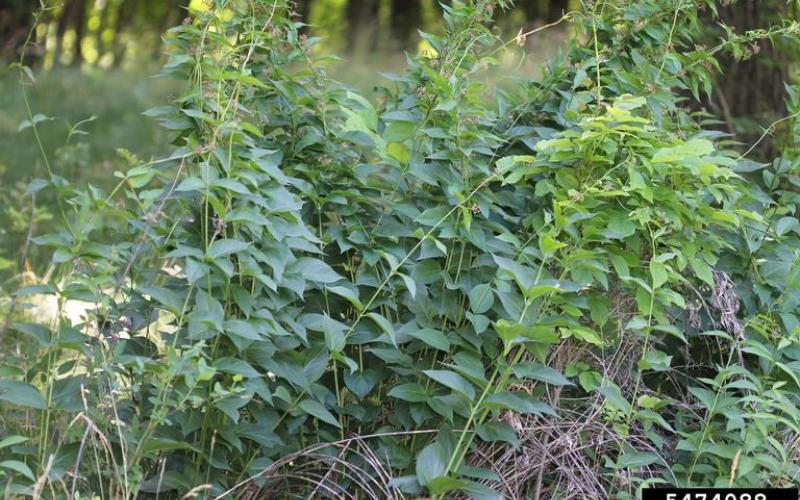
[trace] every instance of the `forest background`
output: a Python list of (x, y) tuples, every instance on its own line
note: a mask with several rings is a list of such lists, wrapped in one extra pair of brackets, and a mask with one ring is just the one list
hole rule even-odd
[[(28, 90), (36, 111), (48, 110), (47, 122), (40, 129), (44, 149), (58, 158), (59, 174), (72, 181), (106, 187), (113, 180), (112, 173), (127, 164), (124, 151), (133, 151), (142, 158), (163, 156), (168, 142), (155, 121), (142, 115), (145, 110), (176, 95), (177, 83), (158, 77), (165, 31), (185, 19), (192, 9), (203, 10), (205, 0), (62, 0), (45, 2), (45, 11), (37, 0), (7, 0), (0, 3), (0, 58), (6, 62), (0, 68), (0, 217), (6, 222), (0, 226), (0, 292), (14, 289), (21, 270), (31, 272), (44, 263), (34, 247), (24, 263), (11, 258), (23, 245), (31, 219), (43, 230), (54, 219), (52, 203), (41, 199), (32, 219), (25, 191), (34, 171), (41, 171), (41, 154), (36, 148), (19, 146), (33, 131), (19, 127), (27, 115), (20, 88), (18, 72), (7, 65), (21, 59), (37, 72), (37, 84)], [(418, 31), (442, 32), (441, 7), (433, 0), (302, 0), (295, 3), (297, 18), (308, 24), (306, 36), (322, 38), (314, 49), (327, 54), (340, 54), (347, 64), (331, 64), (332, 77), (369, 95), (372, 87), (381, 83), (381, 74), (403, 70), (406, 55), (428, 50)], [(753, 59), (722, 58), (724, 78), (716, 80), (712, 101), (705, 103), (726, 132), (736, 132), (743, 143), (756, 139), (769, 124), (785, 114), (784, 83), (796, 81), (795, 50), (762, 41), (753, 50), (770, 52)], [(717, 21), (709, 22), (709, 46), (718, 35), (717, 22), (722, 22), (739, 32), (770, 24), (780, 18), (798, 18), (797, 3), (778, 0), (748, 0), (723, 6)], [(555, 22), (573, 7), (568, 0), (517, 0), (512, 10), (498, 11), (495, 29), (507, 36)], [(568, 23), (560, 23), (543, 37), (528, 40), (523, 61), (510, 53), (503, 67), (523, 78), (536, 75), (537, 67), (556, 52), (567, 35)], [(758, 151), (764, 159), (772, 154), (770, 141), (762, 141)], [(30, 32), (34, 38), (23, 55), (21, 51)], [(77, 123), (83, 134), (69, 134)]]

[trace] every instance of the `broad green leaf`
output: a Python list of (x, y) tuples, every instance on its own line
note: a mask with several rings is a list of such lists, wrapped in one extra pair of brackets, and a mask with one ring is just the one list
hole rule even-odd
[(520, 444), (518, 434), (511, 426), (504, 422), (493, 420), (491, 420), (477, 426), (476, 427), (476, 432), (481, 439), (485, 441), (503, 441), (511, 444), (516, 449), (518, 449)]
[(404, 284), (412, 299), (416, 298), (417, 289), (417, 285), (415, 281), (409, 276), (403, 273), (397, 273), (398, 276), (403, 280)]
[(672, 357), (661, 351), (656, 350), (646, 352), (638, 364), (638, 365), (641, 370), (651, 369), (657, 371), (664, 371), (669, 370)]
[(498, 159), (496, 162), (497, 171), (502, 174), (507, 174), (518, 165), (531, 163), (536, 160), (534, 156), (524, 155), (517, 155), (513, 156), (509, 156)]
[(409, 335), (422, 341), (436, 349), (446, 352), (449, 352), (450, 348), (450, 343), (446, 336), (441, 331), (430, 329), (424, 329), (414, 332), (409, 332)]
[(0, 441), (0, 449), (1, 449), (19, 444), (29, 441), (28, 437), (16, 435), (12, 435), (14, 436), (9, 436), (1, 440)]
[(0, 468), (2, 468), (14, 471), (24, 476), (28, 479), (32, 481), (37, 480), (29, 466), (22, 462), (15, 460), (6, 460), (1, 462), (0, 463)]
[(346, 342), (346, 338), (345, 334), (346, 328), (344, 324), (334, 320), (327, 315), (323, 315), (322, 324), (323, 332), (325, 336), (326, 345), (330, 351), (336, 353), (340, 352), (345, 348)]
[(495, 409), (510, 410), (519, 413), (525, 414), (548, 415), (557, 417), (557, 413), (550, 406), (531, 395), (523, 392), (502, 392), (493, 394), (485, 399), (482, 406), (491, 409)]
[(473, 313), (478, 314), (482, 314), (488, 311), (494, 303), (494, 295), (490, 284), (482, 284), (474, 287), (469, 294), (470, 307)]
[(351, 392), (361, 399), (367, 396), (380, 381), (380, 373), (376, 370), (369, 369), (362, 371), (346, 372), (344, 375), (345, 384)]
[(652, 159), (653, 163), (668, 163), (677, 162), (689, 156), (697, 157), (711, 154), (714, 150), (713, 144), (709, 141), (705, 139), (693, 139), (672, 147), (659, 149), (654, 155)]
[(387, 142), (394, 143), (402, 142), (413, 137), (417, 127), (416, 123), (403, 121), (392, 121), (387, 124), (383, 136)]
[(416, 473), (418, 481), (421, 485), (426, 486), (431, 483), (434, 479), (444, 477), (447, 465), (449, 459), (448, 455), (438, 442), (434, 441), (423, 449), (417, 457), (416, 464)]
[(451, 389), (464, 395), (471, 401), (475, 399), (475, 392), (472, 384), (459, 374), (455, 372), (447, 370), (426, 370), (422, 372), (435, 381)]
[(243, 251), (249, 248), (250, 244), (243, 241), (232, 239), (220, 239), (212, 242), (208, 248), (208, 255), (210, 258), (215, 259), (225, 256)]
[(462, 488), (468, 484), (466, 481), (452, 477), (445, 476), (443, 477), (438, 477), (431, 480), (427, 485), (428, 490), (434, 495), (441, 495)]
[(233, 395), (222, 398), (214, 402), (214, 407), (221, 411), (235, 424), (239, 422), (240, 416), (240, 409), (246, 405), (252, 398), (252, 393), (241, 395)]
[(0, 400), (6, 401), (14, 405), (41, 410), (45, 408), (45, 402), (38, 389), (29, 383), (11, 380), (0, 380)]
[(599, 347), (603, 345), (603, 341), (599, 334), (594, 330), (583, 326), (575, 325), (561, 330), (562, 336), (565, 338), (573, 337), (577, 339)]
[(425, 402), (429, 396), (425, 391), (424, 387), (416, 383), (406, 383), (393, 387), (388, 393), (389, 396), (411, 402)]
[(41, 347), (46, 347), (50, 345), (51, 339), (51, 332), (46, 326), (34, 323), (14, 323), (13, 325), (16, 330), (35, 340), (39, 345)]
[(169, 289), (161, 287), (142, 287), (138, 289), (141, 294), (148, 295), (153, 299), (166, 307), (168, 311), (179, 315), (184, 307), (184, 300), (175, 292)]
[(712, 287), (715, 285), (712, 270), (710, 266), (700, 259), (691, 258), (689, 262), (693, 271), (694, 271), (696, 276), (707, 284)]
[(343, 278), (337, 273), (326, 263), (318, 259), (310, 257), (305, 257), (300, 259), (291, 265), (291, 269), (295, 272), (299, 273), (305, 280), (325, 284), (337, 282)]
[(240, 375), (246, 378), (255, 378), (263, 376), (258, 371), (253, 368), (250, 364), (243, 360), (230, 357), (225, 357), (214, 361), (214, 368), (220, 372), (236, 375)]
[(546, 325), (522, 325), (518, 323), (512, 323), (504, 319), (500, 319), (495, 325), (495, 329), (505, 345), (505, 351), (508, 352), (512, 346), (520, 343), (533, 342), (549, 345), (557, 343), (559, 339), (559, 335), (552, 326)]
[(533, 362), (523, 362), (512, 367), (512, 370), (516, 377), (538, 380), (549, 384), (558, 386), (573, 385), (565, 376), (555, 369)]
[(366, 316), (373, 320), (387, 336), (395, 347), (397, 347), (397, 343), (394, 328), (390, 322), (383, 316), (379, 314), (374, 312), (369, 312)]
[(687, 390), (692, 394), (702, 403), (704, 408), (713, 414), (717, 411), (718, 397), (717, 393), (714, 392), (707, 389), (696, 387), (691, 387)]
[(652, 279), (653, 289), (659, 288), (668, 281), (668, 272), (666, 267), (663, 263), (659, 262), (652, 258), (649, 265)]
[(473, 481), (467, 481), (466, 485), (459, 488), (473, 500), (504, 500), (507, 498), (495, 490), (481, 483)]
[(336, 427), (341, 427), (341, 426), (337, 418), (327, 409), (320, 403), (311, 399), (305, 399), (299, 403), (299, 407), (305, 412), (327, 423)]
[(558, 241), (548, 234), (541, 234), (539, 237), (539, 247), (542, 253), (546, 256), (552, 255), (554, 253), (558, 250), (566, 246), (566, 244)]
[(250, 340), (261, 340), (262, 338), (257, 329), (249, 322), (242, 320), (228, 320), (223, 322), (223, 330), (228, 333)]
[(778, 236), (782, 236), (786, 234), (797, 227), (799, 223), (795, 217), (781, 217), (775, 224), (775, 230)]
[(536, 278), (537, 273), (531, 268), (509, 259), (497, 256), (493, 256), (494, 259), (498, 266), (499, 270), (505, 271), (513, 277), (523, 292), (537, 285)]
[(156, 438), (149, 438), (142, 446), (143, 451), (148, 452), (161, 451), (188, 450), (193, 451), (203, 456), (204, 454), (199, 450), (187, 442), (166, 438)]
[(631, 411), (631, 405), (622, 395), (618, 386), (612, 382), (606, 381), (605, 385), (601, 386), (596, 390), (606, 398), (606, 402), (610, 404), (615, 408), (627, 414)]
[(662, 462), (662, 460), (657, 454), (650, 452), (636, 452), (630, 451), (625, 453), (618, 459), (617, 466), (621, 468), (627, 468), (636, 469), (650, 465), (655, 463)]
[(354, 306), (358, 311), (362, 311), (364, 307), (359, 298), (357, 289), (354, 290), (343, 286), (331, 286), (326, 288), (327, 291), (335, 294), (344, 298)]

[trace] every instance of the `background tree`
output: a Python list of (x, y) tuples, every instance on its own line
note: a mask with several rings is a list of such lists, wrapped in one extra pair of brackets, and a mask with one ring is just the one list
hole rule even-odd
[(31, 0), (6, 0), (0, 4), (0, 57), (8, 59), (15, 59), (19, 56), (18, 51), (22, 46), (29, 30), (30, 23), (32, 22), (34, 13), (39, 7), (38, 2)]
[[(790, 74), (797, 47), (791, 47), (785, 42), (772, 43), (764, 40), (754, 43), (742, 51), (727, 53), (720, 57), (721, 73), (724, 77), (716, 79), (712, 98), (709, 106), (726, 124), (729, 131), (737, 130), (740, 140), (750, 142), (762, 133), (762, 127), (786, 113), (784, 84), (790, 80)], [(720, 9), (720, 21), (739, 34), (776, 23), (782, 18), (797, 18), (797, 4), (778, 1), (757, 1), (747, 0), (723, 5)], [(759, 149), (760, 154), (770, 155), (774, 153), (772, 142), (766, 140)]]

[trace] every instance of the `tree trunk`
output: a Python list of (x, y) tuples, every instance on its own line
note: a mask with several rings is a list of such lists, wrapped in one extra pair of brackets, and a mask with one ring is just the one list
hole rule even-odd
[(548, 5), (547, 18), (547, 22), (554, 22), (561, 18), (563, 14), (568, 11), (568, 0), (550, 0)]
[(416, 30), (420, 27), (421, 21), (421, 0), (392, 0), (391, 7), (391, 27), (392, 39), (401, 49), (409, 49), (413, 47), (417, 39), (416, 34)]
[[(297, 14), (297, 20), (303, 23), (308, 23), (310, 14), (312, 0), (296, 0), (294, 9)], [(305, 27), (303, 31), (306, 31)]]
[(75, 10), (72, 16), (72, 23), (75, 35), (73, 47), (73, 54), (71, 62), (71, 66), (79, 66), (83, 62), (82, 43), (86, 29), (86, 13), (87, 9), (86, 0), (75, 0)]
[(525, 16), (525, 20), (529, 23), (531, 23), (542, 18), (541, 0), (522, 0), (516, 3), (522, 10)]
[(0, 58), (8, 60), (17, 60), (19, 57), (19, 52), (25, 41), (28, 33), (32, 27), (31, 24), (33, 20), (35, 11), (38, 7), (38, 3), (27, 0), (10, 0), (0, 5)]
[[(732, 120), (739, 122), (743, 119), (754, 120), (761, 126), (766, 126), (778, 116), (783, 116), (786, 111), (784, 101), (785, 95), (784, 84), (788, 79), (787, 69), (789, 65), (786, 55), (787, 48), (778, 43), (774, 48), (767, 39), (748, 48), (749, 54), (742, 61), (726, 54), (720, 58), (722, 74), (716, 79), (713, 100), (717, 108), (725, 111), (723, 118), (728, 122)], [(781, 0), (739, 0), (741, 1), (720, 8), (720, 20), (733, 28), (738, 33), (757, 28), (762, 28), (778, 21), (781, 16), (786, 15), (786, 4)], [(740, 140), (751, 142), (761, 133), (760, 127), (741, 127), (737, 130)], [(769, 155), (775, 153), (770, 149), (769, 141), (765, 141), (761, 153)], [(729, 128), (734, 129), (734, 123), (728, 123)]]
[(346, 35), (346, 50), (351, 53), (361, 49), (372, 50), (374, 46), (378, 20), (379, 0), (348, 0), (346, 6), (345, 14), (348, 27)]
[(130, 25), (136, 13), (138, 6), (138, 0), (122, 0), (117, 11), (117, 16), (114, 31), (113, 63), (114, 67), (119, 67), (123, 62), (127, 48), (124, 39), (121, 42), (120, 38), (126, 27)]

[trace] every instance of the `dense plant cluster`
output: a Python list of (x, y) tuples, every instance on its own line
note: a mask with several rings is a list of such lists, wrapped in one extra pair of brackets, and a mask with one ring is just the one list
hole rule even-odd
[[(710, 88), (715, 54), (756, 40), (798, 36), (796, 23), (728, 36), (716, 49), (696, 47), (699, 8), (714, 10), (713, 0), (602, 0), (565, 15), (574, 31), (568, 50), (546, 65), (537, 81), (506, 82), (493, 92), (486, 81), (502, 44), (488, 26), (505, 1), (479, 0), (444, 4), (445, 35), (424, 35), (434, 52), (410, 58), (407, 73), (390, 77), (375, 104), (330, 80), (285, 0), (216, 0), (211, 10), (170, 31), (167, 74), (187, 82), (185, 91), (170, 105), (149, 110), (174, 137), (175, 150), (168, 159), (143, 164), (134, 158), (114, 191), (81, 190), (54, 174), (29, 189), (51, 191), (63, 202), (64, 228), (33, 240), (54, 252), (48, 281), (18, 290), (15, 300), (50, 295), (60, 311), (53, 324), (18, 320), (9, 331), (14, 350), (2, 360), (0, 479), (11, 494), (53, 495), (258, 497), (262, 494), (372, 498), (411, 496), (497, 498), (633, 497), (643, 485), (783, 485), (795, 479), (800, 411), (797, 265), (797, 122), (792, 114), (784, 155), (770, 164), (754, 163), (689, 104)], [(75, 303), (90, 304), (80, 319), (67, 314)], [(798, 93), (789, 88), (789, 107), (798, 111)]]

